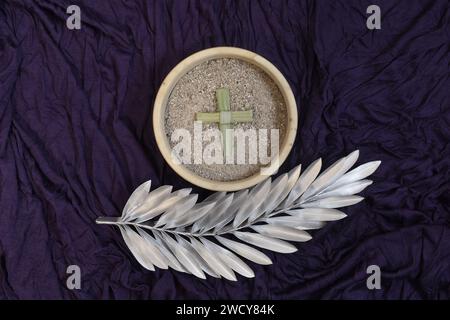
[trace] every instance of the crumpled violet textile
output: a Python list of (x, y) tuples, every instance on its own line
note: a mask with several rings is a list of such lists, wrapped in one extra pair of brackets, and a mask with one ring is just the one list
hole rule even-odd
[[(318, 299), (450, 299), (450, 161), (449, 2), (445, 0), (362, 1), (151, 1), (1, 0), (0, 10), (0, 299), (46, 298), (67, 299)], [(205, 280), (171, 270), (146, 271), (133, 257), (116, 227), (94, 224), (98, 216), (118, 216), (131, 193), (142, 182), (151, 179), (154, 187), (168, 183), (176, 189), (191, 186), (170, 169), (159, 152), (152, 132), (152, 105), (162, 80), (175, 65), (189, 55), (202, 49), (225, 45), (249, 49), (268, 59), (286, 76), (298, 103), (299, 125), (295, 146), (279, 172), (285, 172), (301, 162), (304, 167), (321, 156), (325, 167), (357, 148), (361, 154), (358, 163), (381, 159), (382, 164), (372, 177), (374, 183), (363, 192), (364, 202), (343, 209), (349, 216), (312, 233), (312, 241), (297, 244), (298, 252), (291, 254), (279, 254), (266, 251), (274, 265), (262, 266), (249, 262), (256, 275), (254, 279), (239, 277), (236, 283), (209, 277)], [(368, 30), (366, 9), (371, 3), (381, 7), (381, 30)], [(67, 6), (77, 4), (81, 10), (81, 31), (66, 28)], [(81, 290), (69, 290), (66, 286), (68, 265), (79, 265), (81, 272)], [(379, 265), (381, 272), (381, 290), (368, 290), (366, 284), (369, 265)], [(210, 191), (193, 188), (203, 199)]]

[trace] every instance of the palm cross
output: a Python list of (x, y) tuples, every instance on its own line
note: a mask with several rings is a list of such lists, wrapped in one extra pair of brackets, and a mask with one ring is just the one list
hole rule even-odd
[(225, 158), (227, 159), (231, 156), (233, 148), (233, 136), (231, 128), (231, 124), (234, 122), (242, 123), (243, 122), (251, 122), (253, 118), (252, 110), (242, 111), (230, 111), (230, 98), (229, 89), (225, 88), (221, 88), (216, 91), (217, 106), (218, 112), (206, 113), (208, 112), (200, 112), (196, 114), (196, 120), (208, 123), (219, 123), (219, 128), (222, 134), (222, 144)]

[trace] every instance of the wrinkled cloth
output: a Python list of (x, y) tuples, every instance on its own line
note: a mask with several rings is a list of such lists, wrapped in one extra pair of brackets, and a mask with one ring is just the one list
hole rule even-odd
[[(0, 297), (6, 299), (300, 299), (450, 299), (450, 203), (449, 2), (445, 0), (365, 1), (130, 1), (2, 0), (0, 6)], [(325, 167), (354, 150), (360, 149), (359, 163), (381, 159), (382, 164), (372, 177), (374, 183), (363, 192), (364, 202), (342, 209), (349, 216), (312, 233), (312, 241), (297, 244), (298, 251), (292, 254), (267, 253), (274, 265), (262, 266), (249, 262), (256, 275), (254, 279), (239, 278), (236, 283), (209, 277), (205, 280), (171, 270), (147, 271), (135, 260), (115, 227), (94, 224), (98, 216), (118, 216), (131, 193), (142, 182), (151, 179), (153, 188), (168, 183), (176, 189), (192, 186), (172, 171), (159, 153), (152, 130), (152, 105), (159, 86), (170, 70), (185, 57), (202, 49), (225, 45), (250, 49), (270, 60), (284, 75), (291, 86), (298, 104), (299, 127), (294, 148), (279, 172), (285, 172), (301, 162), (304, 167), (321, 156)], [(81, 9), (81, 30), (68, 30), (66, 7), (76, 3)], [(381, 30), (368, 30), (366, 8), (375, 3), (381, 8)], [(66, 285), (69, 265), (79, 265), (81, 272), (81, 290), (69, 290)], [(369, 290), (366, 285), (369, 265), (379, 265), (381, 273), (381, 290)], [(202, 199), (211, 192), (194, 187)]]

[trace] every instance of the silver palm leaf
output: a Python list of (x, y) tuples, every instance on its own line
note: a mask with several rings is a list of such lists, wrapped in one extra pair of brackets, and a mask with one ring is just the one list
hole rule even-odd
[(254, 277), (254, 273), (242, 258), (264, 265), (271, 264), (271, 259), (255, 247), (261, 248), (281, 253), (292, 253), (298, 249), (289, 242), (302, 242), (310, 240), (311, 236), (306, 230), (319, 229), (328, 221), (343, 219), (347, 215), (336, 208), (350, 206), (364, 199), (356, 195), (373, 182), (365, 179), (377, 169), (381, 162), (377, 161), (368, 162), (349, 171), (358, 159), (359, 151), (355, 151), (336, 162), (320, 174), (321, 166), (321, 159), (315, 160), (301, 175), (301, 165), (273, 180), (269, 178), (250, 189), (242, 190), (234, 193), (216, 192), (201, 202), (197, 202), (198, 194), (191, 194), (191, 189), (172, 190), (172, 186), (162, 186), (151, 191), (151, 181), (145, 182), (134, 191), (127, 202), (120, 217), (99, 217), (96, 222), (100, 224), (111, 224), (119, 227), (125, 242), (136, 259), (144, 268), (154, 271), (156, 267), (163, 269), (172, 268), (177, 271), (189, 273), (205, 280), (205, 273), (211, 276), (236, 281), (235, 272), (245, 277)]

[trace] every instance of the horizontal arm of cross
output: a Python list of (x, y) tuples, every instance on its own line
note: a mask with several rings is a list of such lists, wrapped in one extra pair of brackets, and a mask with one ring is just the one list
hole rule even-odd
[[(248, 110), (244, 111), (232, 111), (230, 112), (231, 116), (230, 123), (235, 122), (251, 122), (253, 119), (253, 115), (252, 110)], [(200, 112), (196, 114), (196, 120), (208, 123), (220, 123), (221, 121), (221, 112), (214, 112), (210, 113), (204, 112)]]

